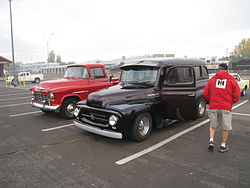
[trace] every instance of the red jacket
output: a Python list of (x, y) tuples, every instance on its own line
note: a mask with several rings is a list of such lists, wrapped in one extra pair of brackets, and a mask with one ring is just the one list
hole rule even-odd
[(204, 87), (203, 95), (210, 105), (209, 109), (221, 109), (225, 110), (232, 111), (232, 105), (237, 102), (240, 98), (240, 94), (241, 95), (239, 86), (233, 76), (232, 76), (228, 73), (224, 71), (219, 71), (209, 80), (205, 88)]

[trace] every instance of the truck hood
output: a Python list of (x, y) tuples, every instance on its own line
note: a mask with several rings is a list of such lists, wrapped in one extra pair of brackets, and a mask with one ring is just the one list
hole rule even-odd
[(92, 93), (88, 96), (87, 103), (89, 106), (98, 107), (102, 107), (127, 103), (136, 103), (145, 102), (146, 100), (150, 100), (155, 99), (156, 96), (159, 96), (158, 92), (156, 92), (154, 88), (149, 88), (137, 89), (139, 88), (133, 89), (126, 89), (124, 88), (120, 85), (115, 85), (117, 86), (110, 87), (106, 89), (103, 89), (99, 91)]
[(38, 86), (35, 86), (33, 89), (33, 90), (46, 92), (51, 91), (51, 90), (60, 88), (65, 87), (71, 87), (75, 85), (79, 85), (78, 84), (80, 80), (81, 79), (73, 78), (65, 78), (63, 79), (54, 80), (48, 81), (44, 81), (38, 84)]

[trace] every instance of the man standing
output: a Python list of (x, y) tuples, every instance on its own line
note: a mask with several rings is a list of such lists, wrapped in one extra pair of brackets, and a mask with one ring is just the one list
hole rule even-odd
[(217, 73), (209, 80), (205, 88), (204, 87), (203, 95), (209, 103), (209, 110), (208, 114), (210, 119), (210, 129), (209, 127), (210, 137), (208, 149), (213, 151), (214, 147), (214, 141), (215, 129), (220, 123), (222, 127), (222, 143), (219, 149), (220, 152), (225, 152), (229, 150), (227, 143), (228, 135), (228, 131), (233, 129), (231, 124), (232, 120), (232, 115), (231, 113), (232, 109), (232, 105), (237, 102), (240, 98), (240, 89), (234, 77), (229, 74), (227, 70), (228, 66), (224, 63), (219, 65), (219, 69)]

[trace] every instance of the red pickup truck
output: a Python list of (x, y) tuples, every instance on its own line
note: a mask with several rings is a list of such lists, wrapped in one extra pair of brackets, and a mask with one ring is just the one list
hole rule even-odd
[(73, 114), (78, 101), (87, 99), (88, 95), (93, 92), (101, 89), (106, 88), (118, 83), (118, 80), (112, 80), (112, 77), (108, 78), (106, 71), (105, 66), (101, 64), (75, 64), (67, 67), (65, 74), (63, 79), (48, 81), (43, 81), (38, 85), (30, 88), (33, 95), (32, 100), (32, 106), (40, 109), (45, 113), (53, 111), (59, 111), (64, 118), (69, 119), (73, 118), (74, 116)]

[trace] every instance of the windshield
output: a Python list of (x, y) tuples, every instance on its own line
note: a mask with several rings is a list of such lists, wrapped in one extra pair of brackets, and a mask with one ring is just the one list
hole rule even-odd
[(122, 71), (120, 83), (124, 85), (130, 84), (139, 85), (143, 84), (145, 85), (152, 86), (155, 84), (157, 76), (158, 70), (158, 68), (154, 67), (128, 67), (130, 68), (126, 68)]
[(73, 67), (68, 67), (66, 70), (64, 77), (67, 78), (89, 78), (87, 69), (85, 68), (87, 67), (80, 66), (77, 66)]

